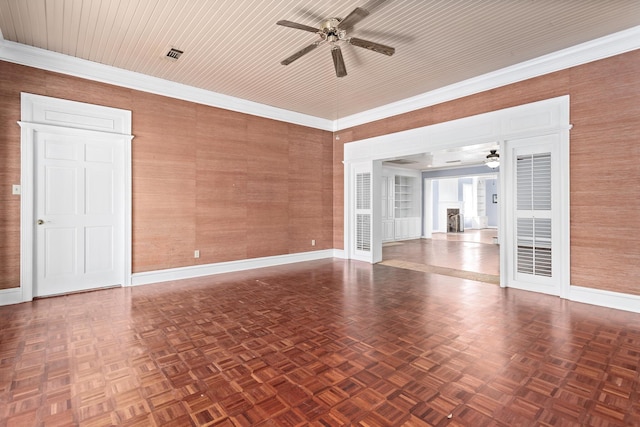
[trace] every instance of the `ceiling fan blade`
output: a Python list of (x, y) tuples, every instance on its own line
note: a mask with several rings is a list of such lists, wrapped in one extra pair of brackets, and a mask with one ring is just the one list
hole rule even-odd
[(320, 29), (309, 26), (302, 24), (301, 24), (286, 20), (280, 20), (275, 24), (279, 25), (296, 29), (298, 29), (314, 33), (318, 33)]
[(352, 37), (348, 40), (350, 44), (377, 52), (385, 55), (392, 56), (395, 52), (395, 48), (384, 45), (366, 40), (361, 39)]
[(315, 42), (310, 45), (304, 48), (287, 58), (282, 61), (281, 62), (282, 65), (288, 65), (299, 58), (315, 49), (320, 43), (321, 42)]
[(346, 67), (343, 58), (341, 50), (338, 46), (334, 46), (331, 50), (335, 69), (336, 75), (338, 77), (343, 77), (347, 75)]
[(348, 30), (361, 20), (368, 16), (369, 12), (363, 8), (357, 7), (346, 17), (339, 23), (338, 28), (342, 30)]

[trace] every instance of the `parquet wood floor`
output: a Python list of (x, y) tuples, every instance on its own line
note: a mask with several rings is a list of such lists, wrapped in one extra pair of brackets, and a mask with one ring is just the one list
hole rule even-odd
[(558, 298), (499, 287), (443, 275), (334, 259), (130, 288), (119, 288), (51, 298), (0, 308), (0, 426), (363, 426), (640, 426), (640, 315), (565, 301)]
[(448, 275), (461, 278), (499, 284), (500, 265), (499, 260), (499, 246), (493, 243), (493, 239), (497, 236), (497, 229), (474, 229), (459, 233), (434, 233), (432, 239), (418, 239), (395, 242), (383, 247), (383, 264), (398, 267), (433, 273)]

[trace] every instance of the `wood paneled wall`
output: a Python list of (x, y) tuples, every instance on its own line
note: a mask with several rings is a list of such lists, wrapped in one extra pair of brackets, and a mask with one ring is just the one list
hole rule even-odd
[[(339, 133), (340, 141), (344, 143), (447, 121), (563, 95), (570, 94), (570, 113), (573, 126), (570, 136), (570, 190), (571, 275), (572, 285), (640, 295), (640, 50), (583, 65), (397, 116), (344, 130)], [(336, 184), (342, 179), (336, 176), (335, 200), (342, 200), (342, 188)], [(342, 221), (341, 212), (335, 211), (334, 228), (338, 229)], [(342, 158), (342, 148), (337, 143), (334, 158)]]
[[(132, 110), (133, 237), (133, 272), (139, 272), (333, 248), (333, 184), (334, 165), (332, 136), (329, 132), (243, 114), (63, 75), (0, 61), (0, 208), (0, 290), (19, 286), (19, 257), (20, 197), (11, 195), (11, 185), (20, 182), (20, 92), (25, 92)], [(195, 249), (200, 250), (200, 259), (194, 259)]]

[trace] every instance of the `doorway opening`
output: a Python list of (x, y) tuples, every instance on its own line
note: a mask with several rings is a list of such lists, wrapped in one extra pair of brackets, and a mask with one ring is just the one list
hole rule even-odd
[[(377, 137), (352, 142), (344, 146), (344, 161), (345, 229), (344, 238), (345, 258), (374, 263), (381, 262), (384, 239), (381, 217), (383, 210), (380, 187), (383, 182), (381, 171), (383, 162), (398, 160), (404, 163), (407, 157), (424, 155), (425, 151), (462, 151), (471, 144), (498, 144), (500, 155), (500, 179), (504, 185), (495, 198), (500, 201), (499, 218), (503, 230), (498, 237), (501, 265), (505, 267), (500, 272), (500, 285), (567, 297), (570, 288), (569, 255), (569, 181), (568, 177), (569, 141), (569, 96), (554, 98)], [(527, 199), (526, 187), (520, 191), (517, 183), (535, 182), (537, 174), (547, 173), (553, 183), (544, 187), (550, 197), (552, 209), (534, 205), (532, 210), (521, 209), (519, 204)], [(552, 246), (552, 279), (539, 277), (536, 269), (532, 275), (521, 271), (518, 263), (528, 261), (526, 248), (544, 248)], [(534, 165), (532, 175), (527, 178), (524, 159), (539, 154), (552, 158), (550, 170)], [(363, 210), (358, 202), (365, 196), (358, 182), (359, 176), (366, 176), (371, 184), (366, 195), (367, 207)], [(360, 250), (363, 236), (370, 240), (366, 250)], [(547, 149), (546, 154), (531, 149), (542, 145)], [(534, 220), (537, 215), (545, 216), (544, 221)], [(535, 262), (545, 260), (529, 256)], [(425, 212), (433, 208), (426, 203)], [(422, 237), (429, 238), (427, 229)]]
[[(499, 211), (497, 201), (498, 177), (497, 170), (488, 168), (482, 164), (486, 151), (477, 148), (476, 164), (455, 168), (427, 168), (420, 171), (422, 178), (422, 215), (419, 220), (422, 225), (420, 235), (411, 239), (398, 239), (384, 242), (382, 252), (382, 264), (496, 284), (500, 284), (500, 252), (498, 242)], [(467, 158), (469, 158), (471, 149), (467, 147)], [(388, 198), (394, 195), (387, 191)]]
[(493, 237), (497, 234), (493, 228), (483, 230), (468, 230), (463, 233), (434, 233), (433, 237), (428, 239), (424, 238), (395, 243), (383, 247), (383, 259), (379, 264), (412, 270), (477, 281), (496, 285), (500, 285), (499, 266), (500, 251), (498, 245), (492, 243)]

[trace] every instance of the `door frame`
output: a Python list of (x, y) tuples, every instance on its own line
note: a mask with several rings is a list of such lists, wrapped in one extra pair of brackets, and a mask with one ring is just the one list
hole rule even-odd
[[(571, 126), (569, 119), (569, 94), (553, 98), (427, 126), (351, 142), (344, 145), (345, 197), (344, 201), (345, 221), (344, 233), (345, 245), (345, 255), (347, 259), (358, 259), (372, 263), (379, 262), (378, 256), (381, 252), (381, 237), (375, 223), (372, 224), (371, 251), (366, 257), (355, 257), (350, 245), (352, 241), (353, 225), (349, 220), (353, 214), (352, 182), (348, 179), (354, 165), (372, 170), (375, 163), (390, 159), (428, 152), (461, 147), (483, 143), (498, 143), (502, 163), (512, 161), (505, 150), (505, 142), (511, 139), (530, 137), (555, 133), (560, 134), (560, 161), (562, 165), (562, 173), (559, 184), (562, 196), (560, 213), (562, 232), (560, 238), (561, 263), (562, 267), (558, 279), (560, 283), (560, 296), (564, 298), (568, 297), (570, 286), (569, 192), (569, 133)], [(500, 264), (506, 266), (511, 258), (507, 256), (506, 234), (513, 231), (505, 229), (498, 237), (500, 248)], [(508, 203), (501, 203), (499, 211), (499, 222), (501, 226), (507, 223)], [(373, 175), (372, 202), (373, 206), (378, 205), (380, 192)], [(500, 287), (509, 287), (507, 268), (501, 268), (500, 277)], [(498, 198), (504, 202), (509, 200), (503, 185), (498, 188)], [(502, 166), (498, 174), (500, 182), (504, 182), (506, 176)]]
[(131, 111), (109, 107), (37, 95), (23, 92), (21, 96), (21, 119), (18, 123), (21, 128), (21, 165), (20, 272), (20, 292), (13, 299), (19, 297), (20, 301), (7, 301), (6, 303), (31, 301), (33, 299), (34, 275), (36, 270), (35, 257), (35, 220), (34, 211), (36, 203), (35, 198), (35, 153), (34, 146), (36, 139), (34, 132), (48, 130), (61, 130), (67, 133), (86, 136), (96, 135), (102, 138), (124, 141), (123, 187), (120, 192), (124, 199), (122, 216), (123, 224), (123, 248), (119, 251), (124, 257), (121, 274), (123, 286), (130, 286), (132, 270), (132, 205), (131, 164)]

